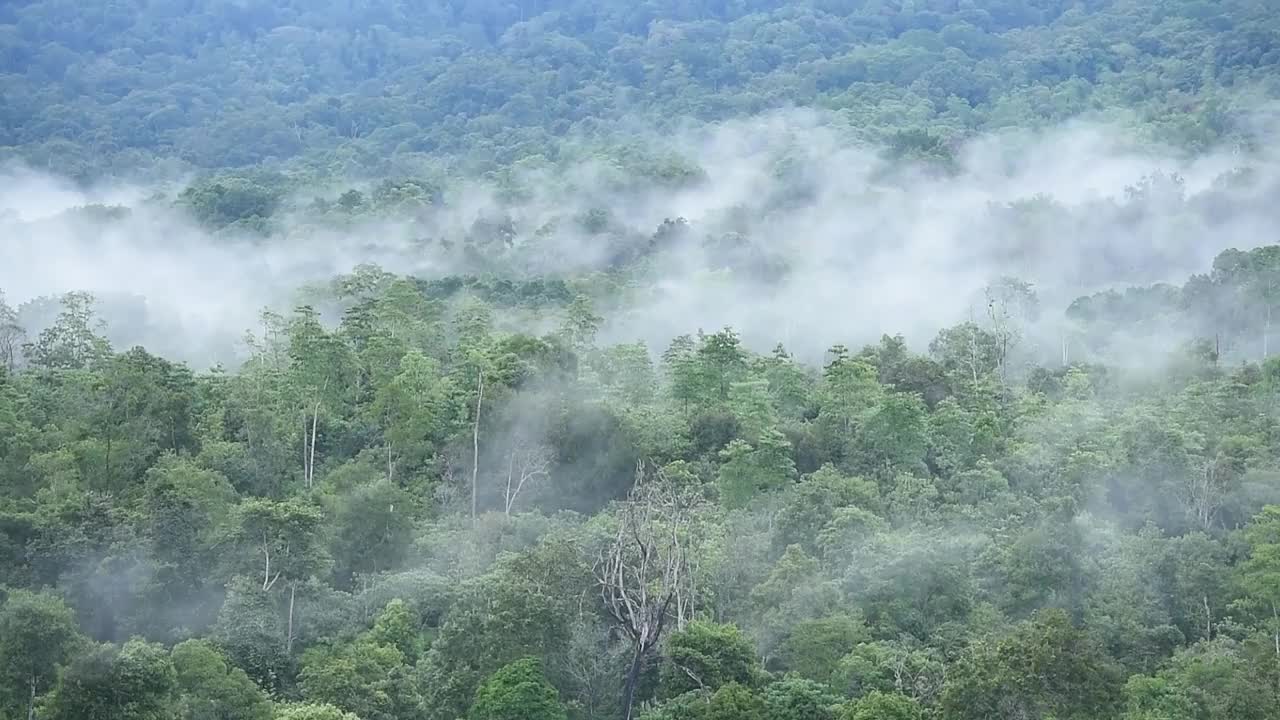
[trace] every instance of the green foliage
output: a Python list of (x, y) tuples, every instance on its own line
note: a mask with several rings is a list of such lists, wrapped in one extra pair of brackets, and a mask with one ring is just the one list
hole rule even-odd
[[(1123, 100), (1161, 137), (1198, 148), (1238, 131), (1230, 91), (1268, 80), (1278, 62), (1267, 43), (1276, 29), (1269, 5), (1257, 0), (1232, 0), (1221, 4), (1104, 2), (1080, 8), (1018, 0), (987, 7), (801, 3), (658, 4), (642, 12), (623, 2), (513, 5), (487, 2), (409, 7), (288, 2), (261, 9), (201, 0), (191, 5), (155, 5), (134, 13), (114, 8), (86, 19), (56, 1), (32, 3), (5, 14), (4, 56), (9, 62), (5, 145), (21, 147), (19, 157), (34, 167), (60, 166), (83, 178), (160, 162), (161, 157), (212, 170), (288, 163), (313, 171), (339, 167), (350, 173), (390, 178), (338, 201), (341, 211), (433, 204), (440, 190), (430, 179), (402, 179), (408, 170), (461, 165), (486, 169), (566, 155), (564, 136), (609, 130), (620, 166), (648, 184), (681, 187), (702, 177), (684, 158), (632, 151), (622, 120), (638, 115), (670, 129), (683, 117), (715, 121), (779, 105), (824, 107), (845, 112), (851, 124), (885, 138), (894, 157), (946, 171), (953, 156), (950, 139), (975, 127), (1043, 126)], [(278, 200), (267, 173), (249, 171), (204, 178), (186, 201), (216, 224), (252, 220)], [(108, 67), (93, 64), (97, 56), (115, 58)], [(656, 22), (663, 41), (650, 36)]]
[(665, 648), (661, 673), (661, 691), (664, 697), (673, 697), (692, 690), (713, 691), (732, 682), (749, 688), (758, 682), (761, 671), (755, 651), (746, 637), (734, 626), (700, 622), (694, 622), (669, 637)]
[(766, 716), (772, 720), (834, 720), (841, 699), (824, 685), (809, 680), (797, 679), (785, 679), (768, 685), (763, 692), (766, 709)]
[(1114, 663), (1107, 658), (1098, 643), (1071, 625), (1069, 617), (1061, 611), (1048, 610), (1018, 625), (1009, 636), (996, 642), (979, 645), (958, 666), (954, 680), (949, 679), (941, 705), (949, 717), (970, 718), (1006, 717), (1010, 713), (1085, 719), (1116, 710), (1119, 700), (1122, 679)]
[(326, 648), (316, 647), (304, 652), (298, 677), (301, 694), (308, 702), (332, 705), (353, 713), (365, 720), (388, 720), (405, 717), (406, 711), (415, 707), (417, 699), (408, 687), (408, 676), (404, 655), (396, 647), (379, 644), (370, 637)]
[(568, 716), (555, 688), (551, 686), (543, 676), (539, 660), (535, 658), (524, 658), (509, 664), (498, 670), (481, 685), (467, 716), (470, 720), (564, 720)]
[(876, 690), (869, 693), (847, 706), (841, 714), (841, 720), (920, 720), (925, 716), (921, 707), (910, 698), (897, 693), (887, 693)]
[(782, 660), (786, 669), (808, 680), (823, 683), (830, 683), (840, 661), (861, 642), (869, 639), (867, 630), (861, 619), (842, 614), (824, 618), (798, 621), (792, 626), (782, 648)]
[(331, 531), (333, 535), (331, 555), (333, 559), (336, 586), (350, 588), (355, 577), (396, 570), (403, 563), (412, 542), (414, 511), (413, 497), (383, 478), (370, 485), (359, 487), (347, 494), (335, 498)]
[(277, 706), (273, 720), (363, 720), (353, 713), (345, 712), (331, 705), (310, 703), (290, 703)]
[(264, 186), (249, 179), (233, 177), (194, 184), (186, 188), (179, 197), (179, 201), (190, 209), (196, 219), (214, 229), (235, 225), (256, 229), (261, 229), (265, 220), (271, 216), (280, 202), (282, 192), (278, 187)]
[[(1105, 292), (1043, 310), (1028, 283), (1000, 277), (987, 289), (986, 312), (929, 337), (887, 337), (861, 351), (835, 345), (822, 363), (733, 328), (675, 338), (658, 361), (645, 344), (609, 345), (648, 296), (673, 294), (671, 267), (705, 254), (724, 307), (787, 280), (793, 313), (876, 312), (804, 295), (804, 264), (752, 232), (792, 203), (956, 172), (979, 132), (1039, 129), (1079, 117), (1130, 126), (1143, 140), (1242, 166), (1215, 186), (1154, 174), (1118, 197), (1067, 205), (1043, 195), (993, 207), (964, 231), (1008, 250), (1007, 262), (1064, 238), (1110, 262), (1116, 226), (1161, 238), (1161, 249), (1202, 246), (1200, 234), (1234, 231), (1239, 209), (1268, 201), (1266, 101), (1278, 88), (1280, 16), (1268, 0), (625, 2), (607, 0), (31, 2), (0, 3), (0, 158), (69, 177), (95, 195), (119, 178), (141, 179), (161, 192), (128, 208), (92, 204), (14, 230), (15, 248), (62, 224), (92, 228), (105, 244), (151, 220), (181, 250), (193, 220), (228, 253), (317, 261), (311, 243), (386, 234), (459, 274), (410, 279), (368, 265), (306, 289), (293, 313), (265, 313), (242, 368), (199, 373), (143, 349), (113, 350), (98, 298), (78, 292), (15, 309), (0, 299), (0, 716), (329, 720), (547, 715), (610, 719), (617, 712), (632, 638), (610, 630), (597, 576), (613, 501), (626, 497), (642, 461), (708, 504), (658, 508), (683, 564), (635, 569), (637, 592), (654, 593), (657, 577), (681, 590), (663, 616), (661, 658), (641, 658), (641, 695), (656, 718), (1085, 718), (1248, 720), (1274, 715), (1280, 636), (1280, 371), (1271, 330), (1280, 297), (1280, 247), (1227, 250), (1188, 282)], [(706, 126), (784, 108), (814, 108), (835, 148), (884, 148), (871, 177), (814, 177), (812, 148), (762, 146), (774, 188), (715, 222), (673, 217), (738, 173), (717, 147), (682, 157)], [(514, 504), (501, 494), (528, 457), (538, 479)], [(631, 226), (654, 212), (673, 214), (651, 233)], [(452, 234), (437, 221), (457, 214), (469, 227)], [(494, 193), (473, 213), (476, 180)], [(138, 272), (166, 272), (148, 253)], [(1181, 272), (1145, 257), (1152, 273)], [(635, 143), (637, 127), (661, 141)]]
[(205, 640), (189, 640), (175, 646), (171, 652), (171, 659), (175, 672), (178, 697), (178, 717), (182, 720), (218, 720), (226, 718), (242, 718), (246, 720), (272, 720), (272, 704), (266, 695), (259, 689), (242, 669), (229, 665), (226, 657), (211, 643)]
[(175, 695), (177, 685), (174, 667), (167, 653), (159, 646), (134, 638), (122, 646), (100, 645), (87, 650), (70, 662), (58, 678), (58, 682), (44, 702), (41, 716), (61, 720), (76, 718), (106, 717), (124, 720), (165, 720), (177, 717)]
[(54, 683), (58, 667), (72, 659), (84, 649), (84, 639), (78, 628), (72, 611), (58, 598), (23, 590), (14, 590), (0, 597), (0, 680), (3, 684), (2, 707), (6, 713), (16, 717), (31, 710), (30, 704)]
[(567, 564), (561, 547), (545, 547), (541, 557), (536, 553), (522, 562), (507, 562), (486, 574), (469, 580), (458, 589), (458, 596), (447, 619), (419, 667), (425, 706), (429, 713), (449, 713), (464, 714), (484, 679), (505, 665), (525, 657), (536, 657), (548, 664), (562, 653), (568, 640), (566, 624), (574, 597), (545, 582), (546, 577), (572, 578), (572, 559)]
[(101, 335), (102, 323), (95, 316), (94, 305), (96, 300), (90, 293), (73, 292), (65, 295), (60, 299), (62, 309), (54, 323), (44, 330), (30, 343), (24, 346), (23, 354), (33, 366), (45, 368), (68, 370), (84, 369), (102, 361), (110, 352), (109, 342)]

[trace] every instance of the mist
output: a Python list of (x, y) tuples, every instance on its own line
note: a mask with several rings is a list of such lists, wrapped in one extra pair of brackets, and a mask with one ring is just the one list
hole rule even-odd
[[(664, 185), (639, 181), (602, 160), (512, 173), (526, 192), (512, 200), (481, 179), (449, 188), (442, 204), (412, 217), (357, 218), (340, 225), (316, 219), (304, 196), (289, 199), (267, 238), (204, 229), (172, 201), (172, 188), (125, 182), (88, 188), (25, 167), (0, 170), (0, 285), (32, 334), (54, 317), (47, 304), (31, 302), (76, 289), (95, 293), (116, 346), (138, 344), (200, 367), (237, 361), (245, 352), (240, 340), (264, 307), (287, 310), (299, 300), (298, 289), (370, 263), (397, 274), (431, 278), (460, 273), (552, 277), (617, 267), (621, 255), (645, 260), (647, 279), (606, 311), (602, 342), (644, 341), (657, 352), (677, 334), (734, 326), (757, 351), (781, 341), (803, 358), (813, 359), (834, 342), (855, 345), (897, 332), (922, 349), (939, 329), (983, 313), (982, 288), (1001, 275), (1032, 282), (1050, 324), (1075, 297), (1113, 287), (1184, 281), (1225, 248), (1250, 249), (1268, 241), (1280, 218), (1274, 198), (1280, 182), (1274, 151), (1244, 156), (1230, 146), (1191, 156), (1147, 144), (1118, 126), (1079, 121), (1046, 130), (979, 136), (955, 148), (953, 172), (886, 159), (884, 149), (858, 143), (838, 119), (815, 112), (787, 111), (690, 130), (672, 138), (650, 137), (640, 143), (702, 169), (701, 179)], [(448, 249), (484, 219), (506, 221), (513, 237), (479, 252), (492, 254), (481, 268)], [(653, 239), (663, 221), (683, 219), (661, 244)], [(607, 227), (587, 228), (574, 220), (595, 211)], [(88, 205), (122, 205), (128, 213), (87, 212)]]

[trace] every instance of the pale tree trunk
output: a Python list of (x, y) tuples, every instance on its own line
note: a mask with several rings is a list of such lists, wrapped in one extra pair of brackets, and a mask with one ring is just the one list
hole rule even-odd
[(509, 517), (516, 501), (525, 487), (539, 478), (547, 478), (550, 459), (546, 449), (540, 446), (527, 446), (522, 443), (508, 451), (508, 474), (504, 496), (504, 514)]
[(288, 613), (286, 647), (286, 655), (291, 655), (294, 638), (294, 617), (295, 603), (296, 583), (290, 585), (290, 595)]
[(264, 558), (264, 574), (263, 591), (269, 590), (271, 584), (270, 579), (270, 551), (266, 539), (264, 538), (263, 546)]
[(1266, 308), (1266, 314), (1263, 333), (1263, 360), (1267, 359), (1269, 356), (1269, 336), (1272, 314), (1272, 309), (1269, 303)]
[(34, 675), (30, 678), (29, 687), (30, 692), (29, 697), (29, 703), (27, 716), (28, 720), (35, 720), (35, 711), (37, 688), (37, 679)]
[(1277, 657), (1280, 657), (1280, 612), (1278, 612), (1276, 604), (1273, 601), (1271, 604), (1273, 612), (1273, 621), (1274, 625), (1273, 630), (1273, 635), (1275, 650)]
[(478, 501), (478, 438), (484, 388), (483, 375), (483, 370), (478, 370), (477, 377), (477, 396), (475, 416), (473, 426), (473, 462), (471, 484), (471, 517), (474, 525), (477, 519)]
[(514, 451), (509, 454), (509, 464), (505, 495), (504, 496), (504, 514), (509, 517), (514, 501), (514, 497), (512, 491), (512, 487), (514, 471)]
[(310, 443), (307, 442), (307, 429), (305, 425), (305, 414), (304, 418), (304, 478), (306, 486), (309, 490), (313, 485), (316, 442), (318, 431), (318, 416), (322, 401), (322, 397), (327, 389), (329, 381), (326, 377), (316, 397), (311, 415), (310, 428)]
[(264, 580), (262, 590), (265, 592), (269, 591), (280, 577), (280, 571), (277, 571), (274, 577), (271, 576), (271, 560), (268, 540), (264, 532), (262, 549), (264, 554)]
[(310, 432), (310, 445), (308, 453), (306, 472), (306, 485), (309, 490), (313, 485), (315, 456), (318, 422), (318, 414), (321, 402), (317, 401), (314, 406)]

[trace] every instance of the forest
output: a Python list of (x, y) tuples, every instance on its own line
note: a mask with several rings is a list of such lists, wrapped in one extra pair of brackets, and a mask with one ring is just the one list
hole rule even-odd
[(95, 0), (87, 13), (78, 0), (17, 0), (0, 4), (0, 154), (79, 178), (141, 169), (155, 176), (261, 166), (289, 166), (298, 177), (415, 175), (491, 171), (528, 158), (563, 163), (626, 143), (640, 121), (666, 131), (685, 120), (719, 120), (790, 106), (826, 108), (867, 140), (885, 140), (902, 131), (925, 130), (948, 139), (979, 130), (1047, 125), (1086, 113), (1125, 119), (1150, 136), (1197, 148), (1242, 133), (1235, 116), (1255, 98), (1277, 94), (1280, 23), (1269, 0), (1047, 0), (536, 0)]
[(1280, 220), (1276, 101), (1280, 88), (1280, 16), (1267, 0), (645, 0), (282, 0), (27, 0), (0, 4), (0, 720), (1267, 720), (1280, 717)]

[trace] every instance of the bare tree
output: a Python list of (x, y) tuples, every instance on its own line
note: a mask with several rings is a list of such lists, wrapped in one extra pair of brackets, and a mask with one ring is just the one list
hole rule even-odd
[(509, 516), (518, 497), (523, 490), (531, 488), (533, 484), (548, 477), (552, 456), (550, 450), (545, 445), (529, 442), (522, 438), (516, 440), (508, 453), (508, 469), (504, 494), (504, 513)]
[(604, 607), (616, 627), (630, 643), (630, 663), (625, 679), (622, 710), (623, 720), (632, 720), (637, 683), (660, 640), (670, 618), (675, 614), (677, 624), (682, 624), (693, 611), (693, 576), (690, 570), (690, 533), (697, 496), (674, 485), (658, 469), (648, 474), (642, 462), (637, 464), (637, 479), (634, 487), (618, 510), (618, 529), (612, 541), (601, 553), (594, 570)]
[(1186, 476), (1180, 491), (1180, 498), (1188, 514), (1205, 530), (1210, 529), (1216, 520), (1227, 492), (1227, 485), (1231, 470), (1227, 463), (1222, 462), (1217, 458), (1206, 458), (1199, 462)]
[(24, 330), (19, 323), (17, 313), (5, 302), (3, 293), (0, 293), (0, 365), (11, 372), (17, 367), (18, 351), (21, 347), (26, 336)]
[(1002, 383), (1007, 381), (1009, 356), (1023, 337), (1022, 326), (1035, 319), (1038, 313), (1038, 300), (1030, 285), (1014, 278), (1002, 277), (984, 289), (988, 316), (996, 342), (997, 363)]

